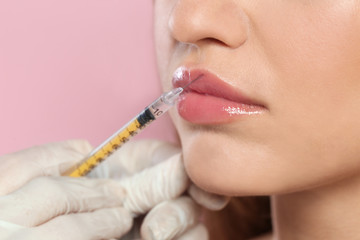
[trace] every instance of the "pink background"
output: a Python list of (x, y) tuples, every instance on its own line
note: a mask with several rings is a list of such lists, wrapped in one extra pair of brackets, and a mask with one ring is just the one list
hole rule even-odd
[[(129, 1), (115, 0), (9, 0), (0, 2), (0, 155), (24, 148), (48, 142), (79, 138), (88, 139), (94, 146), (100, 143), (133, 117), (160, 94), (160, 87), (157, 77), (153, 46), (152, 21), (152, 0), (133, 0)], [(159, 120), (141, 133), (140, 138), (153, 138), (175, 140), (175, 134), (168, 117)]]

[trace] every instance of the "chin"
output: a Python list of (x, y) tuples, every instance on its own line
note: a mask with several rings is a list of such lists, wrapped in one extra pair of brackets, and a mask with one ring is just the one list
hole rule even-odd
[(182, 142), (185, 168), (191, 180), (199, 187), (209, 192), (229, 196), (243, 196), (268, 195), (280, 190), (281, 186), (277, 186), (275, 177), (272, 173), (268, 171), (269, 163), (264, 164), (265, 159), (269, 159), (268, 153), (259, 146), (252, 146), (243, 142), (230, 139), (228, 136), (211, 132), (201, 132), (203, 133), (193, 134), (188, 137), (181, 137)]
[(229, 196), (258, 196), (280, 194), (287, 194), (310, 189), (325, 185), (335, 180), (339, 180), (349, 174), (341, 174), (335, 177), (337, 169), (332, 169), (333, 174), (324, 168), (322, 169), (311, 164), (305, 164), (296, 157), (273, 150), (271, 151), (264, 145), (257, 143), (249, 143), (236, 138), (232, 138), (225, 134), (208, 131), (209, 132), (200, 131), (202, 132), (180, 135), (182, 141), (184, 162), (186, 170), (193, 183), (208, 192)]

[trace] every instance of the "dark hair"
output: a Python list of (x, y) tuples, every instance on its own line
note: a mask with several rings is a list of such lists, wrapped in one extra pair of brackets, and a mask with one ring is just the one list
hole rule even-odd
[(244, 240), (270, 232), (272, 230), (270, 208), (270, 197), (237, 197), (231, 199), (228, 205), (223, 210), (216, 212), (205, 210), (204, 219), (206, 225), (209, 231), (211, 240), (215, 240), (224, 239), (228, 240), (232, 239), (237, 240)]

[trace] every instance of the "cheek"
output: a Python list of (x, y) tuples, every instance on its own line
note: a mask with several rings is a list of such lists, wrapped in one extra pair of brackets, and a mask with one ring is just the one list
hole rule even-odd
[[(291, 2), (285, 9), (277, 9), (284, 13), (279, 15), (277, 11), (263, 12), (256, 25), (259, 25), (258, 34), (270, 62), (278, 76), (274, 93), (279, 95), (288, 91), (298, 91), (315, 98), (320, 92), (320, 98), (327, 93), (333, 99), (349, 91), (349, 87), (359, 87), (360, 67), (360, 16), (359, 1), (350, 1), (318, 1), (312, 4), (304, 0), (305, 6), (292, 6)], [(288, 8), (293, 9), (289, 12)]]
[[(322, 159), (331, 159), (338, 161), (357, 158), (360, 142), (357, 137), (360, 132), (360, 125), (357, 120), (360, 116), (360, 43), (360, 14), (359, 1), (350, 0), (348, 1), (316, 1), (310, 5), (310, 1), (303, 1), (304, 5), (290, 8), (294, 3), (288, 3), (287, 8), (293, 11), (278, 8), (284, 14), (279, 14), (275, 11), (268, 12), (264, 11), (256, 24), (260, 27), (258, 33), (261, 39), (270, 62), (277, 76), (272, 85), (273, 89), (271, 99), (273, 104), (271, 110), (279, 125), (284, 127), (277, 132), (291, 143), (301, 144), (303, 140), (311, 149), (311, 144), (317, 147), (310, 152)], [(357, 155), (344, 154), (349, 152)], [(272, 19), (272, 21), (265, 21), (265, 19)], [(337, 156), (337, 159), (331, 156)]]

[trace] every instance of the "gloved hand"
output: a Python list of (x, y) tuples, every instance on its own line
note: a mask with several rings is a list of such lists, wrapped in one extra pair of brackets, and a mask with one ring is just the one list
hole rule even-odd
[[(176, 155), (164, 162), (130, 177), (133, 173), (147, 167), (152, 161), (148, 161), (150, 156), (157, 160), (167, 157), (175, 152), (173, 148), (157, 143), (137, 143), (132, 146), (128, 144), (117, 155), (123, 157), (124, 161), (119, 160), (116, 155), (110, 160), (104, 161), (112, 168), (107, 173), (113, 177), (117, 174), (126, 175), (121, 181), (78, 179), (56, 178), (42, 178), (29, 181), (37, 176), (50, 175), (58, 176), (76, 162), (84, 157), (91, 148), (87, 143), (79, 141), (70, 141), (65, 143), (55, 144), (35, 148), (0, 158), (0, 193), (4, 195), (14, 191), (25, 183), (30, 182), (17, 191), (4, 197), (0, 198), (0, 229), (0, 236), (7, 236), (11, 239), (47, 239), (56, 237), (60, 239), (107, 239), (121, 236), (131, 225), (131, 218), (128, 213), (141, 214), (146, 212), (158, 204), (146, 217), (141, 231), (144, 239), (172, 239), (179, 236), (183, 239), (207, 239), (206, 229), (200, 225), (194, 226), (199, 215), (199, 207), (189, 198), (182, 197), (175, 200), (187, 187), (188, 181), (180, 159), (180, 155)], [(204, 205), (213, 205), (217, 207), (224, 205), (224, 200), (202, 193), (196, 190), (188, 192)], [(46, 188), (51, 188), (48, 201), (41, 196)], [(150, 152), (156, 144), (162, 151)], [(117, 205), (115, 209), (106, 209)], [(123, 188), (127, 193), (124, 198)], [(122, 204), (117, 203), (123, 198)], [(96, 187), (101, 190), (95, 192)], [(53, 201), (57, 205), (50, 205)], [(77, 214), (68, 214), (72, 211)], [(28, 213), (23, 216), (19, 213)], [(16, 200), (16, 205), (12, 204)]]
[[(30, 239), (46, 240), (51, 239), (95, 239), (110, 239), (124, 235), (132, 227), (132, 217), (129, 211), (122, 207), (124, 200), (127, 195), (125, 190), (118, 182), (107, 179), (95, 179), (59, 177), (61, 173), (81, 159), (91, 150), (91, 146), (83, 141), (69, 141), (62, 143), (51, 144), (0, 157), (0, 238), (5, 240)], [(39, 177), (51, 175), (55, 177)]]
[[(228, 198), (207, 193), (198, 188), (194, 185), (190, 185), (188, 192), (192, 198), (183, 196), (176, 199), (178, 193), (184, 191), (183, 187), (186, 187), (189, 180), (184, 170), (179, 149), (168, 143), (157, 141), (144, 141), (130, 142), (125, 145), (94, 170), (90, 175), (94, 177), (107, 177), (121, 179), (122, 184), (128, 192), (131, 197), (124, 200), (124, 207), (133, 213), (138, 214), (143, 214), (150, 210), (143, 222), (141, 229), (141, 238), (146, 240), (149, 239), (192, 239), (196, 240), (201, 239), (208, 239), (207, 229), (199, 221), (201, 210), (200, 205), (212, 210), (220, 210), (228, 203)], [(134, 233), (123, 239), (134, 239), (140, 236)], [(135, 184), (142, 187), (136, 189), (133, 185)], [(154, 182), (147, 182), (148, 179), (153, 179)], [(160, 201), (164, 199), (172, 199), (168, 201)], [(138, 205), (139, 201), (144, 205)], [(164, 172), (163, 169), (170, 169)], [(151, 175), (156, 173), (156, 177)], [(153, 209), (150, 208), (156, 205)]]

